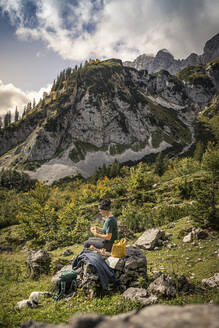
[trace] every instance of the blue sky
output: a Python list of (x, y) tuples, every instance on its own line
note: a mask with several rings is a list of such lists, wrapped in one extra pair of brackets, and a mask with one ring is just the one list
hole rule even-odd
[(48, 90), (60, 71), (67, 67), (83, 62), (90, 58), (97, 58), (101, 59), (115, 57), (124, 60), (132, 60), (142, 53), (156, 54), (160, 49), (166, 48), (177, 58), (186, 58), (191, 52), (202, 53), (205, 42), (219, 32), (219, 0), (213, 0), (65, 0), (0, 0), (0, 115), (4, 114), (8, 109), (14, 109), (16, 105), (22, 110), (24, 104), (34, 97), (38, 99), (44, 90)]

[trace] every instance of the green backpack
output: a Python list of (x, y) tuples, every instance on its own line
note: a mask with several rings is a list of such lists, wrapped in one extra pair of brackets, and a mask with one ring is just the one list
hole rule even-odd
[(56, 293), (53, 298), (57, 301), (58, 300), (68, 295), (72, 292), (76, 290), (77, 286), (77, 280), (76, 282), (77, 272), (73, 270), (66, 270), (61, 273), (58, 280), (56, 284)]

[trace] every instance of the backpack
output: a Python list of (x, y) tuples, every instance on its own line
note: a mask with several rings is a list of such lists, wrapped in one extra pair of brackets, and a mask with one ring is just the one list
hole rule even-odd
[(58, 280), (56, 284), (56, 293), (53, 298), (53, 299), (57, 301), (62, 298), (68, 295), (72, 292), (76, 290), (77, 286), (76, 276), (77, 278), (77, 272), (73, 270), (66, 270), (61, 273)]

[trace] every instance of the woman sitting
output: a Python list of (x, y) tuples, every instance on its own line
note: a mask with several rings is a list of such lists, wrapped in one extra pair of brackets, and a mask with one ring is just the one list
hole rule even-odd
[(88, 247), (93, 246), (96, 248), (100, 249), (104, 248), (108, 251), (111, 251), (114, 241), (118, 239), (118, 232), (117, 221), (110, 210), (111, 202), (109, 199), (108, 199), (101, 201), (101, 202), (98, 207), (100, 213), (105, 221), (105, 222), (102, 229), (96, 226), (91, 226), (90, 230), (95, 237), (92, 237), (88, 239), (88, 240), (84, 242), (84, 247), (86, 248), (90, 248)]

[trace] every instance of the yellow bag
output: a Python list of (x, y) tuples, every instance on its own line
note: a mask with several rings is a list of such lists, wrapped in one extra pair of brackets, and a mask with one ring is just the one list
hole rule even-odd
[(112, 257), (121, 258), (126, 256), (126, 240), (127, 239), (123, 238), (118, 242), (113, 241), (115, 242), (114, 243), (112, 247), (111, 255)]

